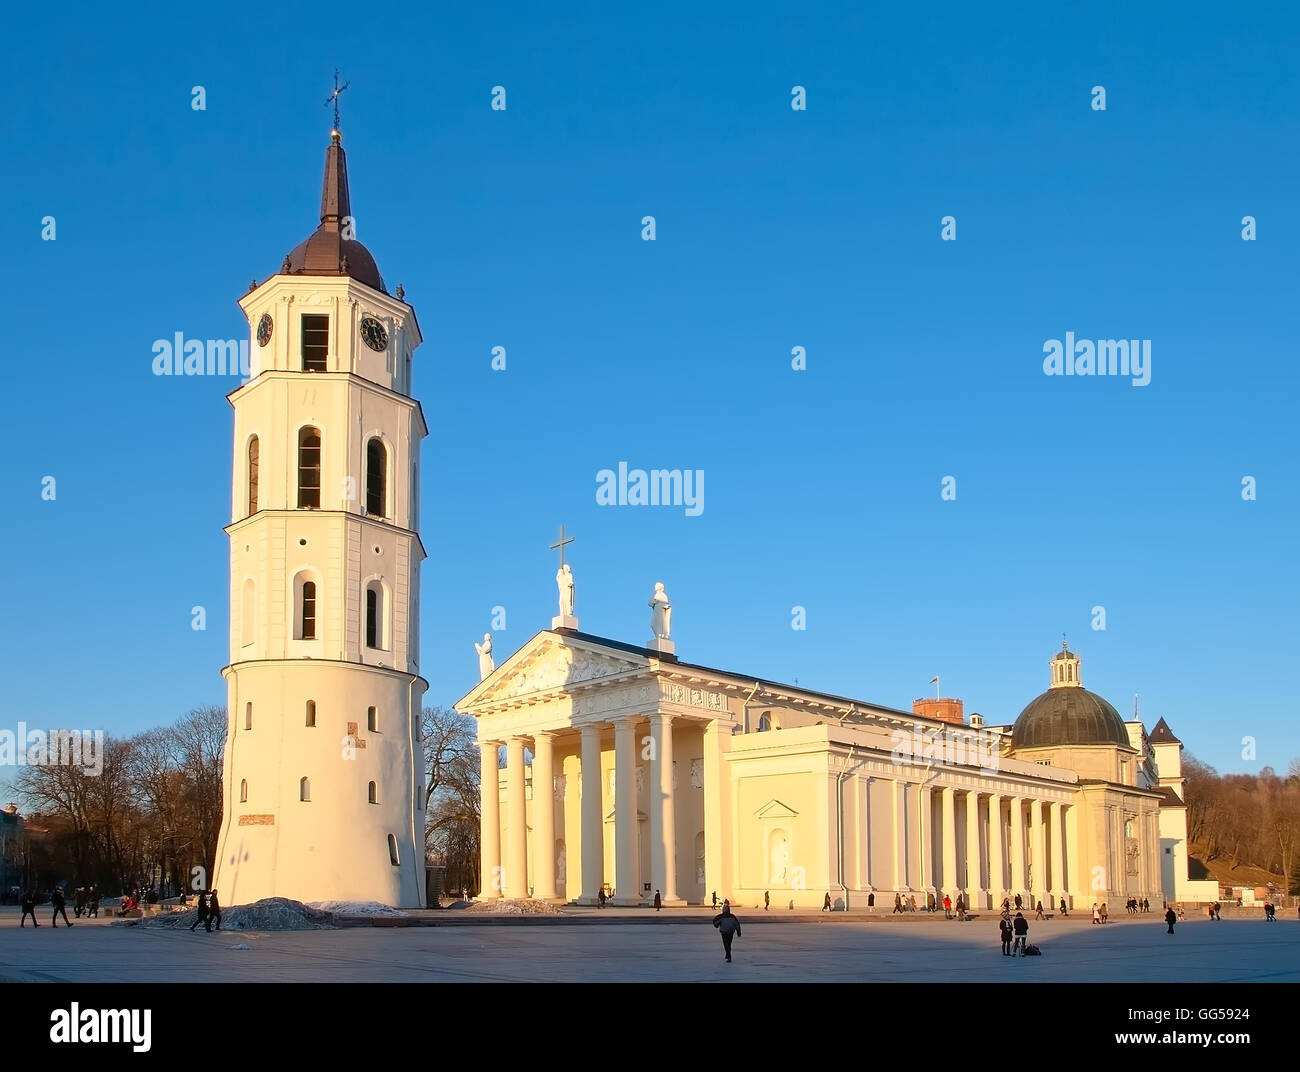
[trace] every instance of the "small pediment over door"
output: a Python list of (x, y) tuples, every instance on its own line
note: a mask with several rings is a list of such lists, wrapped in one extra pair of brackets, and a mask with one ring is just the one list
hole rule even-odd
[(762, 806), (755, 814), (756, 819), (784, 819), (797, 817), (798, 813), (783, 803), (774, 798)]

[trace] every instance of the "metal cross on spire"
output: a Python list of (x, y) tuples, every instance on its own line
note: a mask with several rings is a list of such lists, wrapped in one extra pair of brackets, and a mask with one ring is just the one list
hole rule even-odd
[(574, 542), (575, 538), (565, 536), (565, 528), (562, 523), (559, 528), (559, 537), (556, 543), (549, 545), (549, 549), (558, 549), (559, 555), (559, 565), (562, 570), (564, 564), (564, 549), (566, 545)]
[(350, 83), (339, 84), (339, 69), (334, 70), (334, 87), (328, 99), (323, 103), (326, 107), (333, 105), (333, 120), (332, 135), (337, 138), (341, 135), (339, 109), (339, 96), (349, 87)]

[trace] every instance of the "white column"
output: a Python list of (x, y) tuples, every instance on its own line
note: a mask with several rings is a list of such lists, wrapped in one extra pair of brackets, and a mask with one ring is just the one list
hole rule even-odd
[(989, 884), (992, 907), (999, 908), (1006, 895), (1006, 878), (1003, 846), (1002, 801), (1001, 794), (990, 794), (988, 809), (989, 825)]
[(533, 790), (534, 833), (533, 838), (534, 880), (534, 897), (551, 900), (556, 897), (553, 772), (553, 734), (543, 732), (534, 735)]
[(581, 901), (585, 904), (597, 904), (599, 891), (604, 882), (602, 793), (601, 776), (601, 735), (603, 723), (581, 725), (581, 762), (580, 769), (581, 791)]
[(968, 790), (966, 794), (966, 867), (965, 886), (967, 908), (984, 907), (982, 894), (979, 813), (979, 794), (973, 790)]
[(1015, 895), (1027, 893), (1025, 872), (1023, 798), (1016, 796), (1010, 799), (1010, 856), (1011, 862), (1010, 895), (1014, 905)]
[(499, 782), (498, 756), (501, 742), (496, 740), (479, 741), (481, 753), (481, 849), (480, 898), (498, 898), (502, 897), (501, 876)]
[(900, 892), (910, 889), (906, 869), (906, 831), (907, 827), (906, 804), (906, 781), (896, 779), (893, 783), (893, 817), (892, 826), (893, 834), (894, 888)]
[(955, 902), (958, 882), (957, 869), (957, 843), (955, 813), (955, 791), (953, 787), (944, 787), (941, 794), (942, 804), (942, 864), (943, 868), (942, 881), (942, 892), (947, 895)]
[(1036, 901), (1050, 901), (1044, 840), (1044, 832), (1042, 803), (1041, 799), (1033, 799), (1030, 806), (1031, 828), (1031, 843), (1033, 882), (1031, 897)]
[(1068, 888), (1065, 877), (1065, 859), (1064, 826), (1062, 812), (1062, 804), (1058, 802), (1051, 802), (1050, 807), (1052, 857), (1052, 871), (1051, 880), (1055, 907), (1059, 909), (1061, 899), (1066, 896)]
[(649, 822), (652, 890), (660, 890), (662, 903), (683, 904), (676, 892), (676, 876), (675, 809), (674, 805), (672, 715), (654, 712), (650, 717), (651, 745), (650, 787), (651, 793)]
[(507, 742), (507, 800), (505, 893), (508, 898), (524, 898), (528, 896), (527, 879), (527, 832), (524, 753), (525, 749), (525, 738), (513, 735)]
[(932, 789), (927, 783), (918, 784), (919, 808), (919, 870), (920, 874), (919, 883), (922, 890), (932, 890), (935, 885), (932, 809)]
[(635, 770), (636, 749), (635, 732), (636, 723), (632, 716), (615, 720), (615, 863), (615, 904), (634, 905), (640, 903), (640, 892), (637, 888), (637, 810)]
[(871, 829), (872, 818), (871, 809), (871, 788), (874, 778), (870, 776), (862, 776), (858, 781), (858, 792), (860, 796), (860, 805), (858, 813), (861, 830), (858, 848), (858, 880), (861, 888), (868, 891), (874, 891), (871, 857), (872, 838)]

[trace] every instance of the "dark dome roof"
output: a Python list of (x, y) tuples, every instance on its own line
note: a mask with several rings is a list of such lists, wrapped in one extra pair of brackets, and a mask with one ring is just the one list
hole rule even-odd
[(287, 257), (287, 268), (281, 270), (288, 274), (345, 275), (380, 291), (385, 291), (376, 262), (366, 247), (359, 242), (342, 238), (340, 232), (322, 226), (300, 244)]
[(288, 254), (280, 270), (281, 274), (334, 275), (350, 277), (386, 294), (375, 259), (361, 242), (343, 237), (343, 232), (351, 219), (350, 198), (345, 155), (339, 134), (336, 129), (331, 136), (331, 143), (327, 150), (320, 213), (320, 225), (311, 235)]
[(1129, 746), (1130, 742), (1124, 722), (1114, 707), (1103, 698), (1079, 686), (1066, 686), (1049, 689), (1033, 700), (1023, 709), (1012, 729), (1012, 750), (1071, 745), (1092, 745), (1101, 744)]

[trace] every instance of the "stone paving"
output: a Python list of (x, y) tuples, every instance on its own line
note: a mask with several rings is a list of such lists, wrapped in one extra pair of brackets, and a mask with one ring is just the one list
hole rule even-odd
[(73, 930), (49, 927), (49, 905), (40, 908), (41, 929), (18, 929), (18, 908), (0, 908), (0, 982), (273, 981), (303, 982), (658, 981), (868, 981), (942, 983), (1077, 981), (1092, 982), (1300, 982), (1300, 922), (1188, 918), (1169, 936), (1157, 915), (1116, 919), (1101, 928), (1084, 919), (1031, 922), (1029, 940), (1042, 947), (1043, 957), (1013, 959), (1001, 957), (995, 915), (965, 923), (929, 918), (892, 922), (840, 914), (738, 911), (744, 935), (736, 940), (734, 963), (725, 964), (710, 910), (564, 910), (560, 916), (492, 919), (458, 912), (419, 913), (419, 927), (358, 926), (320, 931), (210, 933), (109, 926), (107, 920), (76, 921)]

